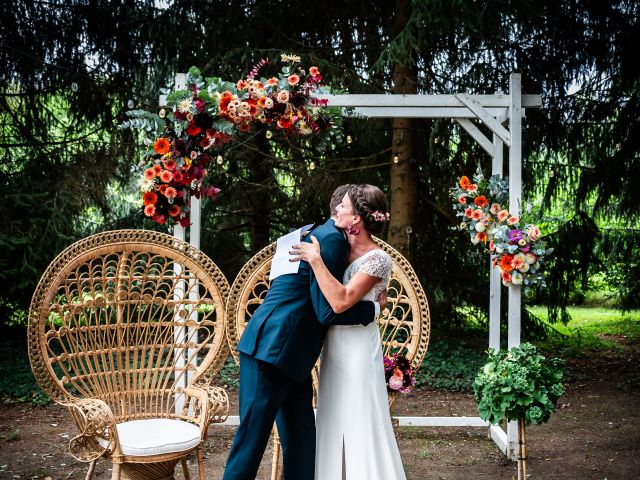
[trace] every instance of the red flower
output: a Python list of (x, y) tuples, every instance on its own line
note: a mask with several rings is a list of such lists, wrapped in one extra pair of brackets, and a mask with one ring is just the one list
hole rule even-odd
[(196, 122), (190, 121), (185, 131), (189, 136), (195, 136), (201, 133), (202, 129), (198, 126), (194, 123)]
[(167, 170), (164, 170), (160, 175), (161, 182), (168, 183), (172, 180), (173, 176), (171, 172)]
[(162, 166), (158, 164), (156, 164), (152, 167), (151, 167), (156, 176), (158, 176), (161, 174), (162, 170)]
[(461, 196), (457, 198), (459, 199), (458, 200), (460, 204), (466, 204), (466, 197), (462, 196)]
[(144, 214), (149, 217), (153, 216), (155, 214), (156, 208), (155, 210), (155, 205), (151, 204), (149, 204), (144, 207)]
[(248, 132), (250, 129), (250, 124), (248, 123), (241, 123), (239, 126), (239, 130), (242, 132)]
[(174, 204), (169, 208), (168, 212), (171, 217), (175, 217), (178, 216), (181, 210), (179, 206), (175, 204)]
[(476, 198), (475, 197), (474, 203), (480, 207), (481, 208), (482, 208), (488, 205), (488, 201), (486, 197), (481, 195)]
[(185, 217), (181, 217), (179, 220), (179, 224), (183, 227), (185, 227), (185, 228), (190, 226), (190, 222), (189, 218)]
[(143, 195), (143, 203), (145, 206), (154, 204), (156, 203), (158, 198), (156, 193), (149, 191), (150, 192), (145, 192)]
[(166, 220), (166, 219), (165, 215), (159, 214), (158, 215), (154, 215), (152, 218), (152, 220), (159, 224), (164, 224)]

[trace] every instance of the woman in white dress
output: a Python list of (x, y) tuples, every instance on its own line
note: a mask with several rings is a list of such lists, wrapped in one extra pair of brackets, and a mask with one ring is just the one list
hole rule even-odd
[[(333, 326), (329, 328), (322, 353), (316, 422), (317, 441), (316, 446), (315, 480), (401, 480), (406, 479), (391, 422), (379, 331), (375, 321), (366, 326)], [(346, 230), (350, 246), (349, 266), (345, 272), (343, 282), (336, 280), (323, 263), (317, 241), (312, 235), (312, 243), (303, 243), (295, 247), (301, 258), (307, 261), (313, 269), (321, 290), (336, 313), (342, 312), (361, 300), (376, 301), (379, 294), (387, 289), (391, 271), (391, 258), (377, 246), (370, 235), (382, 233), (389, 218), (386, 197), (377, 187), (369, 185), (351, 185), (337, 209), (335, 217), (336, 226)]]

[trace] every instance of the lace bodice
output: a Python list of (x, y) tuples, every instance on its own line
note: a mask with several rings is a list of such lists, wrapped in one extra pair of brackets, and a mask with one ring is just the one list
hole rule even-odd
[(374, 249), (355, 259), (346, 269), (343, 279), (343, 283), (345, 286), (357, 272), (362, 272), (372, 276), (381, 278), (380, 282), (376, 283), (372, 289), (364, 296), (362, 300), (375, 301), (380, 293), (388, 287), (389, 280), (391, 275), (392, 261), (391, 257), (382, 249)]

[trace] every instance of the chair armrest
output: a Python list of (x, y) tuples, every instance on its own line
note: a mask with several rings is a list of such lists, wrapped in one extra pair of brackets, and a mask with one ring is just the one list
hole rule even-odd
[(208, 385), (199, 384), (188, 387), (184, 391), (184, 393), (197, 399), (198, 407), (195, 412), (199, 419), (204, 432), (209, 423), (220, 423), (226, 420), (229, 412), (229, 402), (227, 392), (222, 388)]
[[(116, 426), (116, 420), (110, 408), (104, 401), (96, 399), (80, 399), (72, 401), (59, 402), (68, 408), (78, 427), (80, 433), (69, 441), (69, 450), (72, 456), (80, 461), (91, 462), (101, 457), (106, 451), (110, 450), (115, 453), (119, 448), (119, 443)], [(105, 440), (106, 446), (102, 446), (98, 441), (99, 438)]]

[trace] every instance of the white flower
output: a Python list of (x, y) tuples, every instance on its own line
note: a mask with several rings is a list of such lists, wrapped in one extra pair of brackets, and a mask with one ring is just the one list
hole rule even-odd
[(540, 268), (540, 264), (537, 260), (534, 265), (533, 264), (533, 268), (536, 270), (539, 270)]
[(518, 270), (523, 273), (529, 272), (530, 266), (528, 263), (524, 263)]
[(483, 232), (486, 230), (486, 226), (485, 223), (481, 222), (477, 222), (475, 226), (475, 230), (478, 232)]
[(193, 107), (193, 102), (189, 99), (188, 98), (179, 102), (177, 106), (179, 112), (182, 113), (189, 113)]
[(532, 253), (526, 253), (525, 256), (525, 260), (527, 264), (531, 265), (535, 263), (536, 263), (537, 259), (536, 255)]
[(528, 242), (524, 239), (520, 239), (518, 242), (518, 245), (522, 247), (524, 247), (527, 243)]
[(481, 241), (476, 237), (478, 236), (472, 236), (471, 238), (471, 242), (475, 245), (479, 243)]
[(297, 125), (298, 129), (302, 135), (307, 135), (311, 134), (313, 130), (312, 129), (305, 121), (299, 121)]
[(283, 62), (287, 62), (298, 63), (301, 61), (301, 57), (297, 55), (281, 54), (281, 59)]
[(141, 177), (138, 181), (138, 185), (141, 191), (143, 192), (147, 192), (153, 189), (154, 185), (154, 181), (153, 180), (149, 180), (144, 177)]
[(461, 222), (459, 226), (460, 230), (465, 230), (467, 226), (466, 222)]
[(523, 281), (523, 277), (521, 273), (516, 271), (517, 272), (513, 272), (512, 275), (511, 283), (515, 285), (521, 285)]

